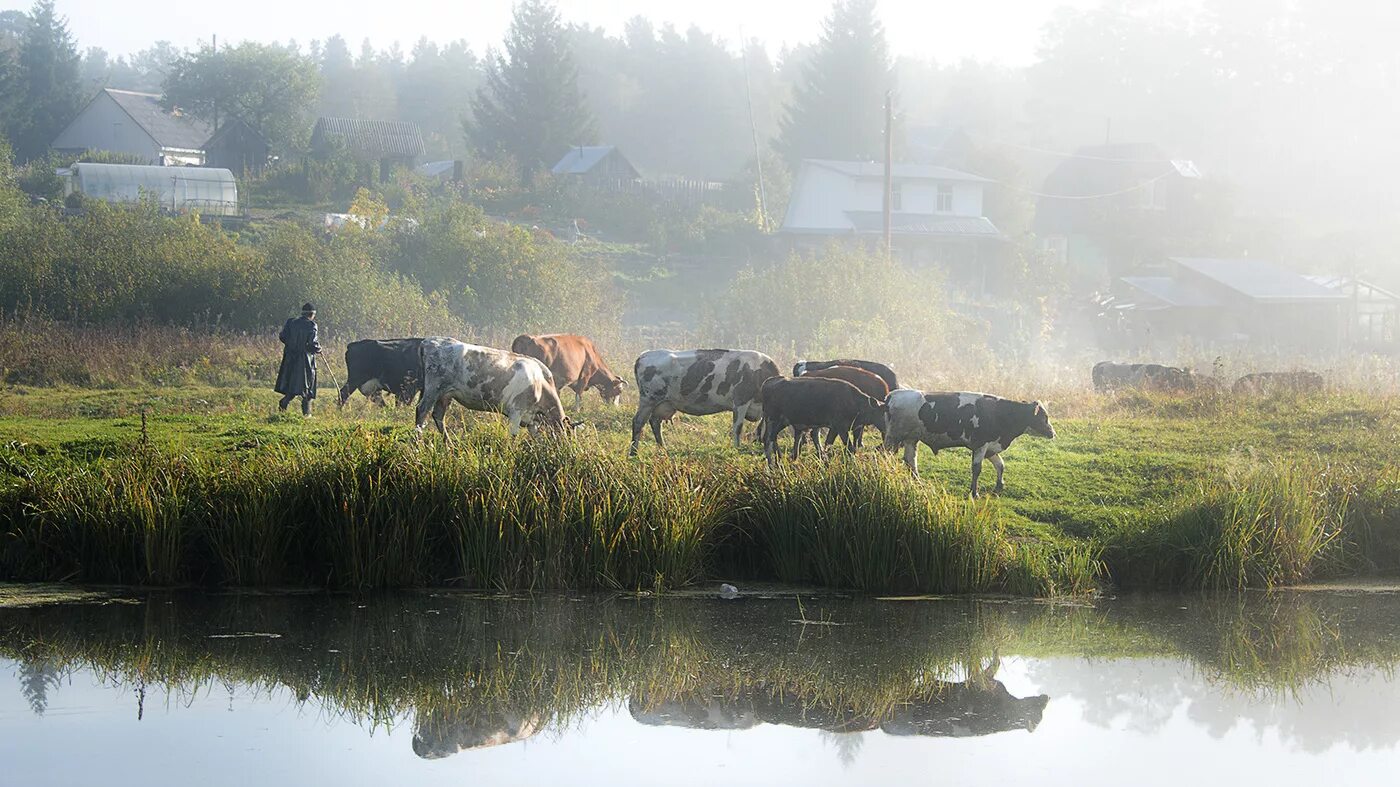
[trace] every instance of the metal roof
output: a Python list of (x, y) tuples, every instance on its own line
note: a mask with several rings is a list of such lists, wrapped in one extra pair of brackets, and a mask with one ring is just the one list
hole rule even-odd
[[(936, 165), (901, 163), (895, 163), (892, 168), (892, 177), (904, 180), (947, 180), (990, 183), (989, 179), (980, 176), (946, 167)], [(884, 162), (866, 162), (817, 159), (804, 159), (802, 164), (826, 168), (856, 178), (865, 179), (869, 178), (880, 179), (884, 178)]]
[(212, 134), (212, 126), (204, 121), (182, 114), (178, 111), (167, 111), (161, 104), (161, 95), (108, 88), (102, 91), (113, 100), (143, 129), (162, 147), (189, 150), (202, 150)]
[(400, 157), (415, 158), (425, 154), (425, 146), (421, 130), (416, 124), (399, 121), (384, 121), (323, 117), (316, 122), (311, 141), (313, 148), (321, 148), (331, 139), (342, 140), (351, 153), (363, 158), (385, 158)]
[(560, 160), (554, 165), (551, 171), (554, 175), (573, 174), (584, 174), (588, 172), (615, 150), (615, 146), (609, 145), (601, 146), (575, 146), (562, 156)]
[(1220, 301), (1208, 293), (1191, 286), (1187, 283), (1171, 277), (1122, 277), (1120, 281), (1168, 306), (1183, 307), (1209, 307), (1222, 305)]
[(418, 166), (416, 169), (417, 173), (430, 177), (439, 177), (453, 172), (455, 167), (455, 160), (442, 160), (440, 161), (427, 162)]
[(1254, 300), (1277, 303), (1313, 303), (1346, 300), (1345, 295), (1267, 262), (1253, 259), (1226, 259), (1173, 257), (1171, 261), (1184, 269), (1206, 278)]
[[(891, 232), (905, 235), (928, 235), (996, 238), (1002, 234), (987, 217), (930, 215), (924, 214), (892, 213), (891, 218)], [(883, 215), (881, 211), (863, 211), (854, 210), (845, 212), (857, 233), (883, 232)]]

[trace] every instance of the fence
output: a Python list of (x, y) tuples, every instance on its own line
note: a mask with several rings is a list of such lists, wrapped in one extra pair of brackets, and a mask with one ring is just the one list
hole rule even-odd
[(600, 193), (637, 195), (665, 202), (687, 206), (709, 205), (719, 203), (723, 198), (725, 183), (681, 178), (657, 179), (595, 178), (585, 181), (587, 188)]

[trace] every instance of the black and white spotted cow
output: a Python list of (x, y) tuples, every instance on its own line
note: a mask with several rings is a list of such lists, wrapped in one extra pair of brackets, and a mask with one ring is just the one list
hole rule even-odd
[(387, 390), (395, 396), (399, 404), (410, 402), (420, 391), (420, 373), (419, 369), (421, 338), (403, 338), (399, 339), (369, 339), (352, 342), (346, 346), (345, 357), (347, 374), (345, 383), (339, 391), (339, 406), (343, 407), (353, 392), (359, 391), (380, 405), (385, 405), (382, 393)]
[(522, 425), (534, 436), (540, 428), (559, 432), (568, 426), (550, 370), (536, 359), (503, 350), (464, 343), (449, 338), (436, 337), (423, 340), (420, 351), (424, 380), (423, 395), (416, 412), (416, 428), (421, 434), (430, 411), (440, 433), (448, 439), (442, 418), (453, 399), (471, 410), (501, 413), (509, 419), (511, 435), (517, 435)]
[(634, 370), (640, 402), (633, 421), (630, 454), (635, 456), (643, 427), (650, 423), (657, 446), (663, 446), (661, 423), (677, 412), (692, 415), (708, 415), (730, 411), (733, 417), (732, 433), (735, 447), (739, 447), (744, 420), (757, 422), (761, 417), (760, 389), (764, 382), (779, 375), (779, 369), (771, 357), (756, 351), (721, 349), (702, 349), (689, 351), (653, 350), (642, 354), (635, 362)]
[(1027, 432), (1052, 439), (1055, 433), (1044, 407), (1038, 402), (1018, 402), (986, 394), (964, 392), (930, 393), (909, 389), (891, 391), (887, 403), (889, 426), (884, 444), (888, 450), (904, 449), (904, 461), (917, 478), (917, 445), (922, 442), (935, 452), (948, 447), (966, 447), (972, 451), (971, 497), (979, 495), (978, 483), (983, 459), (990, 459), (997, 472), (996, 493), (1003, 489), (1004, 462), (999, 455), (1018, 437)]

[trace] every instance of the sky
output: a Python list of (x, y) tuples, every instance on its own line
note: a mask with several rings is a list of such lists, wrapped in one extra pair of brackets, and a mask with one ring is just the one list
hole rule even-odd
[[(406, 53), (422, 35), (439, 42), (465, 38), (478, 54), (501, 41), (510, 21), (511, 0), (393, 0), (243, 0), (227, 3), (172, 3), (154, 0), (56, 0), (58, 11), (67, 17), (81, 49), (96, 45), (113, 54), (129, 54), (162, 39), (187, 48), (218, 34), (220, 41), (252, 40), (307, 43), (339, 33), (357, 50), (366, 37), (380, 50), (398, 41)], [(1033, 62), (1041, 29), (1058, 7), (1090, 8), (1102, 0), (980, 0), (974, 3), (938, 2), (931, 0), (882, 0), (879, 6), (893, 53), (947, 62), (975, 59), (1014, 67)], [(557, 0), (564, 21), (591, 24), (617, 34), (630, 16), (644, 15), (658, 25), (670, 22), (681, 30), (693, 24), (731, 41), (741, 34), (765, 41), (775, 56), (782, 47), (816, 40), (830, 0), (791, 0), (784, 2), (753, 0)], [(1172, 9), (1189, 7), (1196, 0), (1145, 0)], [(31, 0), (0, 0), (0, 9), (29, 9)]]

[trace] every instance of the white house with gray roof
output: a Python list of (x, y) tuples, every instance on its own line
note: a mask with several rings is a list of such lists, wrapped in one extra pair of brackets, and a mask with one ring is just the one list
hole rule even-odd
[[(892, 171), (891, 232), (894, 255), (908, 264), (943, 264), (952, 268), (978, 266), (984, 244), (1002, 239), (997, 227), (983, 214), (983, 191), (989, 179), (939, 165), (895, 164)], [(855, 239), (871, 243), (878, 242), (883, 233), (884, 163), (809, 159), (802, 161), (779, 234), (796, 247), (809, 247), (840, 239)]]
[(159, 95), (105, 87), (50, 144), (58, 152), (79, 154), (89, 151), (104, 151), (133, 155), (152, 165), (201, 165), (205, 163), (205, 147), (213, 132), (209, 124), (175, 111), (168, 111), (161, 104)]

